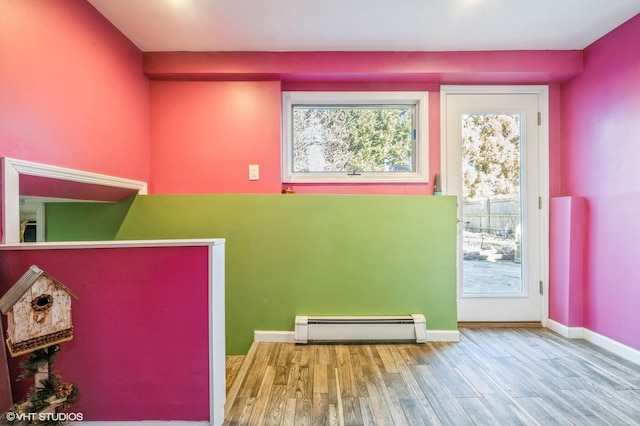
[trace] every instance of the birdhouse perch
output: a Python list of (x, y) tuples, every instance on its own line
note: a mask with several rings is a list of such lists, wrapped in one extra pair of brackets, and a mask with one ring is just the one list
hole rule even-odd
[(6, 342), (11, 356), (15, 357), (73, 339), (73, 330), (71, 314), (71, 297), (78, 297), (68, 288), (35, 265), (33, 265), (25, 273), (7, 292), (0, 300), (0, 311), (7, 316), (7, 337)]

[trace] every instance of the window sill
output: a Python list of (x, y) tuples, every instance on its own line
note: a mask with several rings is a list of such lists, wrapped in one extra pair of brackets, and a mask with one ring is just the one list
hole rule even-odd
[(364, 173), (360, 175), (336, 174), (328, 174), (316, 175), (309, 173), (287, 176), (283, 180), (283, 184), (310, 183), (335, 184), (340, 184), (357, 183), (361, 184), (372, 183), (420, 183), (425, 184), (429, 183), (428, 177), (417, 173), (404, 173), (400, 175), (391, 176), (386, 174)]

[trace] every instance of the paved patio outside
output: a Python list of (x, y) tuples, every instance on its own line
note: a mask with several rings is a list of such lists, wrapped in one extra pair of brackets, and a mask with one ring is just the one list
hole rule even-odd
[(483, 233), (470, 232), (465, 230), (463, 241), (464, 248), (463, 275), (465, 293), (473, 293), (478, 294), (483, 293), (518, 294), (522, 293), (522, 263), (513, 261), (517, 242), (512, 238), (504, 238)]
[(463, 276), (465, 289), (465, 293), (513, 293), (518, 294), (522, 292), (521, 268), (521, 263), (516, 263), (511, 260), (499, 260), (495, 261), (487, 260), (463, 260)]

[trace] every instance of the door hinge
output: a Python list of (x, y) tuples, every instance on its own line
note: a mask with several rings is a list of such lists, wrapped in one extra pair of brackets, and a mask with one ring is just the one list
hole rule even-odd
[(543, 295), (543, 281), (539, 281), (539, 291), (540, 295)]
[(537, 116), (538, 125), (541, 125), (542, 123), (542, 121), (541, 112), (539, 112), (538, 111)]
[(542, 198), (540, 195), (538, 198), (538, 202), (539, 210), (542, 210)]

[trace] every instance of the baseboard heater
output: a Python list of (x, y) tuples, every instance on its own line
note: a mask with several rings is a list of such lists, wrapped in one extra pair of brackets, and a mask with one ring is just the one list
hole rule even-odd
[(423, 314), (414, 314), (406, 316), (295, 316), (295, 342), (303, 344), (311, 342), (371, 342), (408, 341), (422, 343), (426, 341), (426, 320)]

